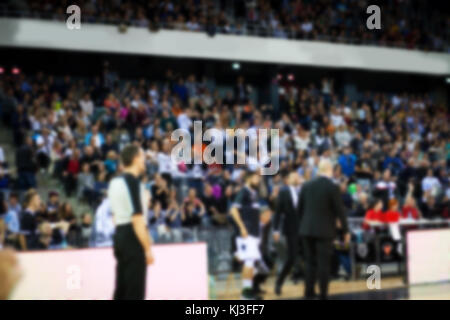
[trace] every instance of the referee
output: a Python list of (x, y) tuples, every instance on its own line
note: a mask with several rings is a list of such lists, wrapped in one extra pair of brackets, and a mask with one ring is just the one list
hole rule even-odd
[(151, 249), (152, 242), (147, 229), (147, 207), (149, 200), (149, 193), (146, 193), (144, 186), (140, 183), (139, 176), (145, 172), (145, 159), (144, 152), (138, 146), (129, 144), (123, 149), (120, 156), (122, 164), (124, 168), (122, 174), (110, 181), (108, 192), (108, 196), (116, 227), (114, 238), (114, 254), (117, 260), (116, 273), (116, 280), (114, 296), (114, 300), (141, 300), (145, 299), (146, 275), (147, 264), (152, 264), (154, 259)]

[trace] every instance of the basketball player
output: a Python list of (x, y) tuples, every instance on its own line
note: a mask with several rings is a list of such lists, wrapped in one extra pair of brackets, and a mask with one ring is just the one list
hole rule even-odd
[(254, 275), (255, 263), (261, 259), (261, 255), (259, 245), (260, 241), (259, 237), (260, 225), (260, 205), (257, 191), (260, 181), (259, 175), (255, 172), (248, 172), (245, 178), (245, 184), (236, 197), (235, 201), (232, 206), (230, 213), (237, 226), (239, 231), (239, 235), (236, 240), (236, 244), (237, 250), (236, 255), (239, 260), (243, 262), (242, 279), (242, 299), (260, 299), (253, 289), (253, 284), (252, 280)]
[(143, 300), (145, 296), (146, 273), (147, 265), (152, 264), (154, 260), (151, 248), (152, 242), (147, 229), (147, 205), (149, 202), (149, 193), (145, 189), (139, 178), (145, 171), (145, 158), (143, 150), (135, 145), (128, 145), (121, 151), (121, 162), (124, 168), (122, 174), (111, 181), (108, 190), (108, 196), (116, 227), (114, 238), (114, 254), (117, 260), (116, 275), (116, 286), (114, 294), (114, 300)]

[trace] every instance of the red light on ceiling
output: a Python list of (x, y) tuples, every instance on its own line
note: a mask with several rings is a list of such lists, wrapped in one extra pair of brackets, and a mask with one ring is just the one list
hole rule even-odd
[(5, 70), (3, 67), (0, 67), (0, 74), (4, 74)]
[(16, 67), (13, 67), (11, 73), (12, 71), (12, 74), (16, 75), (20, 74), (20, 69)]
[(294, 75), (293, 74), (289, 74), (288, 76), (288, 80), (290, 81), (294, 81), (295, 79)]

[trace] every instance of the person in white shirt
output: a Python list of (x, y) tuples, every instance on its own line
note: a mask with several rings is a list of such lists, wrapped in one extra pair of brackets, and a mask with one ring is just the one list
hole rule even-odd
[(178, 171), (178, 169), (177, 165), (173, 160), (171, 156), (170, 149), (170, 142), (168, 139), (164, 139), (162, 147), (162, 151), (158, 153), (157, 157), (158, 167), (158, 173), (160, 173), (168, 183), (170, 187), (171, 183), (172, 185), (172, 177), (174, 172)]
[(0, 146), (0, 164), (5, 163), (5, 160), (3, 148)]
[(345, 125), (345, 122), (343, 117), (337, 108), (333, 106), (331, 111), (330, 118), (331, 121), (333, 126), (336, 128), (341, 127), (339, 126)]
[(37, 154), (37, 158), (39, 166), (41, 169), (46, 170), (48, 167), (50, 163), (50, 157), (53, 144), (55, 140), (54, 135), (49, 129), (45, 128), (42, 129), (42, 134), (38, 136), (37, 135), (36, 141), (37, 149), (38, 147)]
[(95, 229), (95, 245), (98, 247), (108, 247), (113, 245), (114, 223), (110, 205), (108, 198), (105, 197), (101, 204), (97, 209), (95, 215), (95, 223), (94, 221)]
[(298, 150), (307, 150), (310, 142), (309, 136), (307, 132), (303, 130), (299, 131), (298, 131), (297, 135), (295, 135), (293, 139), (294, 141), (295, 149)]
[(190, 21), (189, 20), (186, 24), (186, 27), (191, 31), (198, 31), (200, 27), (195, 16), (193, 16)]
[(191, 110), (189, 109), (187, 109), (177, 117), (177, 121), (179, 128), (184, 130), (189, 131), (193, 123), (193, 122), (191, 119)]
[(124, 168), (122, 174), (116, 177), (111, 180), (108, 189), (108, 199), (110, 203), (113, 214), (116, 227), (114, 235), (114, 254), (117, 260), (116, 273), (116, 280), (114, 296), (114, 300), (144, 300), (146, 291), (146, 283), (147, 265), (152, 264), (154, 260), (152, 249), (152, 240), (147, 229), (148, 215), (148, 206), (150, 199), (150, 195), (141, 182), (139, 178), (145, 171), (145, 156), (142, 149), (133, 144), (129, 144), (121, 152), (121, 162)]
[(424, 194), (430, 193), (431, 195), (436, 196), (439, 191), (441, 184), (438, 178), (433, 175), (433, 171), (432, 169), (428, 169), (427, 174), (427, 176), (423, 178), (421, 185), (422, 185), (422, 190)]
[(92, 100), (91, 99), (90, 94), (86, 93), (80, 101), (79, 100), (79, 105), (83, 112), (89, 116), (92, 116), (94, 111), (94, 104)]
[(352, 135), (346, 129), (344, 125), (341, 125), (335, 134), (335, 138), (338, 146), (341, 148), (349, 146), (352, 139)]

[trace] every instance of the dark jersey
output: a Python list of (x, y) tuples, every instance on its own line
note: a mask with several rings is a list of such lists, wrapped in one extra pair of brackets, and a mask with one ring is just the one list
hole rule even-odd
[(248, 234), (253, 236), (258, 237), (260, 232), (260, 222), (259, 218), (260, 214), (260, 206), (257, 192), (253, 190), (246, 186), (244, 186), (237, 195), (233, 204), (233, 207), (236, 207), (239, 211), (242, 220), (247, 230)]

